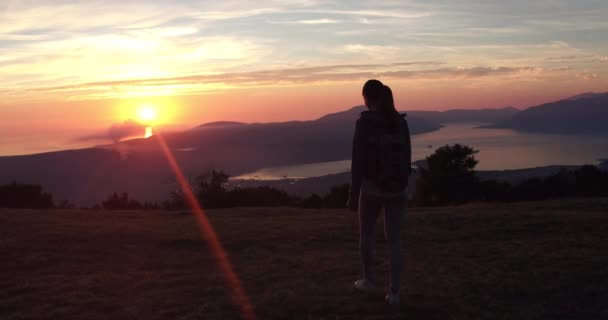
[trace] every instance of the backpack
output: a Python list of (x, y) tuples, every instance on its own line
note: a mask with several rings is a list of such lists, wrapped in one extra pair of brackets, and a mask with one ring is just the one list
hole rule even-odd
[[(390, 193), (394, 193), (402, 191), (407, 188), (410, 171), (410, 149), (408, 136), (407, 124), (400, 123), (399, 127), (391, 129), (384, 127), (378, 128), (371, 134), (367, 138), (369, 168), (366, 178), (372, 182), (383, 192)], [(401, 121), (405, 122), (405, 118)]]

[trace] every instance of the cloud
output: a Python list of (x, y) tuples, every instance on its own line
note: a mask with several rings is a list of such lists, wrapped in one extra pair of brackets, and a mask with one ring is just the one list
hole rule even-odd
[(386, 72), (382, 74), (384, 76), (400, 78), (414, 78), (437, 79), (468, 79), (492, 76), (497, 76), (508, 75), (527, 72), (534, 72), (532, 73), (542, 72), (543, 70), (539, 68), (529, 67), (472, 67), (470, 68), (447, 68), (416, 71), (398, 71)]
[(584, 80), (592, 80), (600, 78), (598, 77), (600, 76), (596, 73), (592, 73), (587, 72), (583, 73), (578, 73), (577, 72), (576, 77), (580, 78)]
[(319, 19), (299, 20), (295, 21), (292, 23), (299, 24), (308, 24), (312, 25), (319, 24), (335, 24), (340, 22), (340, 21), (332, 19), (322, 18), (324, 19)]
[(570, 55), (572, 56), (565, 56), (549, 57), (544, 60), (551, 61), (559, 61), (574, 60), (579, 58), (581, 57), (574, 55)]
[(146, 126), (133, 120), (126, 120), (125, 122), (119, 123), (114, 124), (104, 133), (90, 135), (81, 137), (76, 140), (81, 141), (106, 141), (110, 140), (116, 143), (127, 138), (136, 137), (143, 137), (145, 132)]
[(600, 60), (602, 62), (608, 62), (608, 56), (603, 56), (605, 57), (601, 57)]
[(570, 46), (567, 42), (556, 40), (552, 41), (547, 42), (549, 43), (539, 43), (539, 44), (535, 46), (540, 49), (544, 49), (548, 48), (555, 49), (566, 49), (570, 48)]
[(218, 11), (203, 11), (194, 15), (195, 18), (205, 20), (225, 20), (256, 16), (261, 15), (267, 14), (278, 13), (282, 11), (281, 9), (277, 8), (260, 8), (258, 9), (249, 9)]
[(372, 57), (386, 58), (387, 56), (392, 57), (398, 55), (401, 49), (397, 46), (387, 45), (375, 45), (353, 44), (348, 44), (343, 47), (343, 51), (351, 53), (362, 54)]
[[(571, 77), (608, 61), (595, 55), (602, 44), (577, 36), (572, 30), (585, 30), (585, 34), (595, 34), (608, 27), (605, 17), (608, 1), (582, 2), (573, 7), (565, 0), (556, 0), (550, 9), (535, 1), (488, 1), (481, 3), (470, 0), (452, 2), (387, 0), (371, 5), (359, 1), (337, 2), (316, 0), (202, 1), (126, 1), (122, 0), (88, 1), (61, 0), (15, 1), (0, 1), (0, 100), (28, 100), (31, 96), (17, 92), (43, 92), (35, 88), (65, 87), (47, 92), (67, 92), (53, 97), (65, 99), (83, 99), (165, 94), (191, 94), (239, 86), (303, 83), (318, 81), (341, 81), (389, 71), (415, 78), (443, 75), (449, 76), (464, 75), (462, 70), (422, 71), (423, 64), (407, 65), (398, 63), (402, 60), (443, 60), (446, 66), (501, 66), (508, 67), (537, 66), (564, 61), (577, 62)], [(369, 63), (385, 64), (372, 70), (370, 66), (336, 70), (293, 70), (294, 65)], [(487, 71), (491, 76), (504, 76), (499, 70)], [(549, 39), (554, 41), (538, 43), (533, 39)], [(104, 86), (87, 85), (106, 82), (112, 84)], [(286, 28), (272, 23), (289, 24)]]
[(439, 65), (446, 64), (445, 62), (435, 61), (416, 61), (412, 62), (404, 62), (392, 63), (393, 66), (404, 66), (423, 65)]
[[(145, 94), (149, 95), (173, 88), (180, 94), (200, 94), (210, 90), (217, 90), (219, 86), (225, 89), (243, 87), (253, 87), (308, 84), (317, 82), (346, 81), (357, 81), (370, 78), (411, 79), (430, 79), (447, 80), (530, 75), (535, 76), (545, 73), (565, 72), (567, 68), (547, 69), (535, 67), (493, 67), (441, 68), (419, 69), (423, 65), (434, 66), (442, 63), (433, 61), (413, 61), (394, 64), (368, 64), (338, 65), (292, 68), (200, 75), (194, 75), (179, 77), (125, 80), (86, 83), (74, 85), (50, 87), (35, 89), (39, 92), (58, 92), (71, 94), (74, 99), (94, 99), (102, 97), (118, 97), (141, 90)], [(416, 69), (402, 69), (413, 65)]]
[(367, 10), (363, 9), (355, 10), (339, 10), (326, 9), (322, 10), (306, 10), (302, 12), (319, 13), (360, 17), (390, 18), (407, 19), (415, 19), (427, 17), (434, 15), (432, 12), (420, 12), (400, 10)]
[(327, 76), (329, 77), (336, 74), (351, 75), (366, 70), (371, 74), (376, 74), (380, 72), (370, 70), (385, 69), (390, 69), (396, 66), (430, 65), (441, 64), (441, 62), (433, 61), (412, 61), (392, 64), (353, 64), (318, 66), (276, 69), (243, 72), (221, 73), (202, 75), (194, 75), (178, 77), (141, 79), (110, 81), (95, 82), (72, 85), (41, 88), (32, 91), (48, 91), (72, 89), (77, 89), (89, 87), (112, 87), (130, 85), (165, 85), (189, 83), (224, 83), (243, 84), (259, 82), (263, 83), (268, 82), (272, 83), (289, 81), (321, 79)]

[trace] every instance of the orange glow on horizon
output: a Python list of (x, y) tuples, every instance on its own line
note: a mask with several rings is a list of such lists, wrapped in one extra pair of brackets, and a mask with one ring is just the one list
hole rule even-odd
[[(150, 96), (143, 98), (117, 99), (102, 100), (94, 104), (99, 106), (108, 105), (107, 116), (114, 123), (121, 123), (127, 121), (134, 121), (147, 127), (151, 127), (155, 128), (161, 126), (174, 125), (180, 122), (178, 115), (182, 113), (183, 102), (179, 99), (175, 97), (156, 97)], [(93, 101), (76, 103), (79, 105), (87, 105)]]

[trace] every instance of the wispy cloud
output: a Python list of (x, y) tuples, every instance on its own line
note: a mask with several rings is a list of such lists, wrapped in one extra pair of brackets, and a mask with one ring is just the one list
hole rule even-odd
[(401, 50), (400, 46), (392, 45), (378, 45), (356, 44), (346, 44), (341, 50), (347, 53), (352, 53), (365, 55), (373, 59), (379, 59), (383, 60), (387, 59), (395, 59), (399, 54)]
[(551, 61), (563, 61), (574, 60), (579, 58), (581, 57), (574, 55), (570, 55), (572, 56), (566, 56), (550, 57), (546, 58), (546, 60)]
[(272, 24), (298, 25), (329, 25), (341, 23), (341, 21), (340, 20), (325, 18), (320, 18), (316, 19), (310, 19), (288, 20), (266, 20), (267, 23)]
[(586, 80), (592, 80), (600, 78), (598, 77), (600, 76), (596, 73), (588, 72), (584, 72), (586, 73), (578, 73), (577, 72), (576, 77)]
[(415, 19), (427, 17), (434, 15), (432, 12), (422, 12), (399, 10), (367, 10), (363, 9), (359, 10), (335, 10), (329, 9), (327, 10), (304, 10), (304, 12), (315, 13), (321, 13), (338, 15), (358, 17), (383, 18)]
[(161, 95), (169, 89), (174, 94), (199, 94), (223, 88), (225, 89), (241, 87), (279, 86), (309, 84), (321, 81), (359, 81), (370, 78), (403, 79), (430, 79), (443, 80), (474, 79), (492, 77), (505, 77), (514, 76), (519, 77), (528, 75), (537, 76), (544, 73), (553, 73), (566, 71), (568, 69), (546, 69), (534, 67), (484, 67), (419, 69), (415, 70), (395, 69), (400, 66), (434, 66), (442, 63), (432, 61), (422, 62), (404, 62), (392, 64), (340, 65), (281, 69), (216, 74), (208, 75), (194, 75), (181, 77), (140, 79), (130, 80), (98, 82), (40, 88), (30, 90), (30, 94), (41, 93), (58, 93), (67, 94), (76, 99), (92, 99), (102, 97), (111, 97), (126, 96), (142, 91), (148, 94), (154, 92)]

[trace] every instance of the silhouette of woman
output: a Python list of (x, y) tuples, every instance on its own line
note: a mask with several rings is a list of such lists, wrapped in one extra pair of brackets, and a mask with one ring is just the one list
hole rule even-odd
[(355, 288), (366, 293), (378, 292), (371, 269), (372, 265), (372, 249), (374, 228), (380, 211), (384, 209), (385, 234), (390, 246), (390, 278), (389, 289), (386, 295), (386, 303), (394, 305), (399, 304), (400, 276), (402, 268), (401, 247), (401, 222), (406, 209), (408, 177), (411, 169), (411, 147), (409, 130), (405, 115), (401, 115), (396, 111), (391, 89), (377, 80), (369, 80), (364, 84), (362, 92), (367, 111), (362, 112), (357, 122), (353, 142), (350, 195), (347, 205), (351, 211), (359, 211), (360, 237), (360, 251), (362, 263), (362, 279), (355, 282)]

